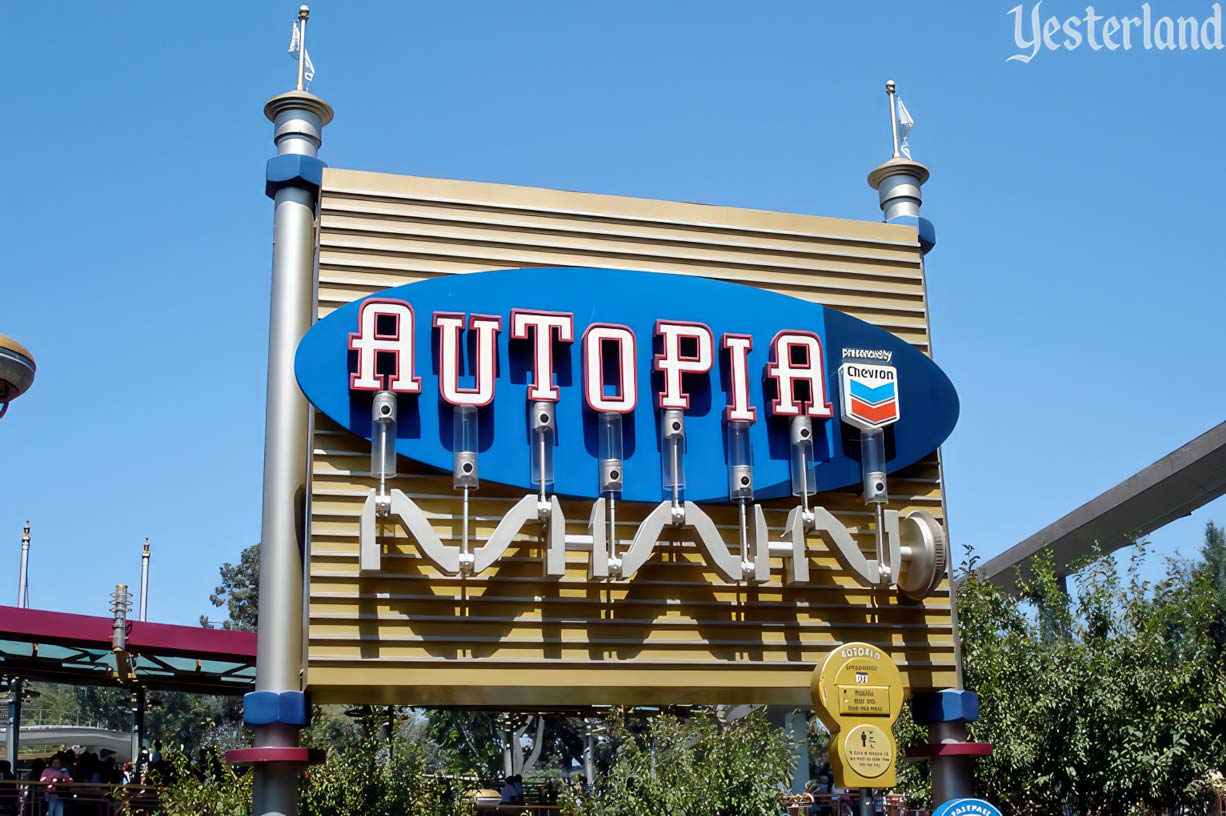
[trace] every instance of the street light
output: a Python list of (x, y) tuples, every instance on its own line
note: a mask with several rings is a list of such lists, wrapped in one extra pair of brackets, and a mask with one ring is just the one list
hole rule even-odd
[(26, 392), (33, 383), (36, 367), (32, 354), (23, 346), (15, 340), (5, 335), (0, 334), (0, 417), (4, 416), (11, 401)]

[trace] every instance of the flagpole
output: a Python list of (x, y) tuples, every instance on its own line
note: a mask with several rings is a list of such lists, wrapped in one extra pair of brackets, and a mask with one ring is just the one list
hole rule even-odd
[(892, 138), (892, 158), (900, 158), (900, 145), (898, 129), (898, 119), (896, 105), (896, 87), (893, 79), (886, 82), (886, 90), (889, 103)]
[(310, 10), (308, 5), (300, 6), (298, 18), (299, 24), (299, 39), (297, 80), (296, 91), (304, 91), (306, 50), (306, 34), (307, 22)]

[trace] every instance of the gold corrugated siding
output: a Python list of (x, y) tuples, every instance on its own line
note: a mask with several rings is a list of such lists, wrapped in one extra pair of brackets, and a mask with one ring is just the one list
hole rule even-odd
[[(955, 682), (951, 617), (946, 586), (921, 604), (900, 600), (895, 593), (865, 590), (843, 575), (821, 541), (810, 539), (813, 584), (802, 588), (782, 588), (780, 561), (769, 584), (752, 588), (728, 584), (704, 563), (694, 542), (662, 540), (650, 561), (630, 582), (588, 583), (586, 553), (569, 553), (566, 578), (544, 579), (540, 538), (525, 534), (487, 573), (469, 579), (440, 575), (396, 523), (383, 527), (384, 571), (376, 577), (358, 573), (358, 519), (370, 482), (368, 445), (317, 413), (314, 441), (309, 576), (309, 685), (318, 702), (378, 701), (388, 703), (538, 706), (595, 703), (807, 703), (810, 672), (832, 646), (852, 640), (873, 642), (896, 658), (913, 688), (945, 687)], [(320, 233), (319, 316), (374, 291), (442, 275), (525, 266), (594, 266), (708, 277), (744, 283), (831, 306), (886, 329), (927, 352), (926, 305), (917, 236), (914, 228), (841, 219), (331, 169), (324, 173)], [(449, 478), (403, 460), (398, 486), (432, 516), (445, 543), (458, 543), (458, 503)], [(934, 456), (891, 478), (892, 509), (922, 508), (942, 518), (941, 490)], [(485, 537), (524, 491), (485, 483), (472, 502), (474, 534)], [(871, 516), (851, 489), (817, 497), (848, 526), (871, 525)], [(591, 502), (563, 501), (570, 533), (585, 534)], [(619, 503), (618, 525), (628, 539), (650, 506)], [(774, 538), (781, 537), (789, 501), (765, 505)], [(710, 510), (729, 542), (737, 540), (732, 507)]]

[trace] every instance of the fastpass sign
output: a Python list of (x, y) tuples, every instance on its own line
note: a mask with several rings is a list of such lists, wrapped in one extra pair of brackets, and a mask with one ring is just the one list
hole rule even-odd
[(555, 492), (594, 498), (598, 492), (596, 427), (599, 413), (620, 413), (625, 429), (623, 499), (654, 502), (662, 499), (660, 420), (664, 409), (684, 411), (687, 441), (685, 498), (695, 501), (727, 499), (725, 424), (749, 423), (757, 498), (790, 494), (788, 422), (797, 415), (812, 418), (817, 492), (858, 483), (860, 427), (887, 427), (887, 469), (909, 465), (933, 451), (950, 434), (958, 415), (958, 398), (946, 375), (920, 351), (882, 329), (821, 305), (746, 286), (699, 278), (593, 268), (532, 268), (449, 276), (398, 287), (346, 305), (315, 325), (301, 342), (295, 363), (299, 384), (312, 403), (339, 424), (364, 437), (371, 436), (370, 406), (374, 392), (391, 391), (399, 400), (398, 454), (446, 471), (453, 465), (452, 413), (460, 406), (478, 407), (482, 478), (511, 485), (530, 486), (528, 408), (533, 402), (552, 402), (556, 413)]

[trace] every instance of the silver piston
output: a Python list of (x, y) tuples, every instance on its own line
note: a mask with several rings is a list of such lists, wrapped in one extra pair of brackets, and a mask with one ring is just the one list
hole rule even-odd
[(619, 459), (605, 459), (599, 461), (599, 472), (600, 490), (602, 494), (611, 492), (621, 494), (624, 479), (623, 466), (623, 461)]
[(746, 465), (740, 465), (729, 468), (729, 497), (735, 499), (753, 499), (753, 483), (752, 466)]
[(862, 486), (863, 494), (863, 500), (867, 503), (888, 503), (888, 494), (886, 474), (877, 470), (864, 474)]
[(466, 487), (474, 489), (479, 488), (479, 483), (477, 453), (473, 451), (458, 451), (453, 454), (453, 487), (457, 489)]
[(667, 409), (663, 411), (661, 423), (662, 423), (662, 434), (664, 439), (685, 439), (685, 435), (684, 412), (678, 409)]
[(545, 401), (536, 401), (531, 403), (529, 407), (530, 413), (530, 423), (532, 431), (540, 431), (554, 428), (555, 424), (555, 408), (554, 403)]
[(812, 419), (807, 416), (796, 416), (790, 421), (789, 430), (789, 444), (794, 447), (799, 444), (807, 444), (811, 446), (813, 442), (813, 428)]

